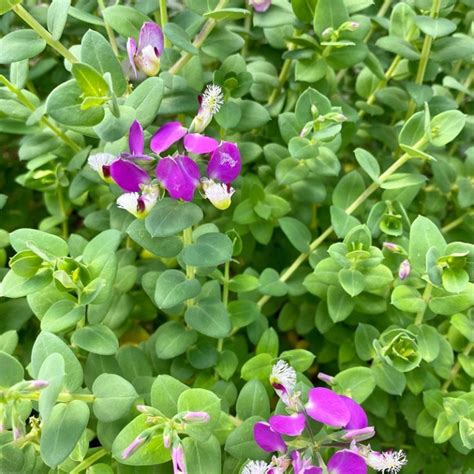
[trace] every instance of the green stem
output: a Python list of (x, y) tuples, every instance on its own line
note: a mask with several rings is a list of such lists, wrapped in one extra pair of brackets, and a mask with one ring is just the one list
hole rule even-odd
[[(70, 402), (74, 400), (78, 400), (83, 401), (87, 403), (93, 403), (96, 399), (95, 395), (91, 394), (74, 393), (64, 392), (60, 392), (56, 400), (57, 402), (66, 403)], [(40, 392), (39, 391), (33, 392), (26, 394), (22, 394), (20, 398), (29, 400), (33, 400), (38, 401), (40, 396)]]
[(253, 9), (252, 9), (247, 17), (245, 17), (244, 24), (244, 28), (246, 32), (247, 36), (245, 37), (245, 41), (241, 51), (241, 56), (246, 56), (248, 52), (249, 45), (252, 26)]
[[(105, 28), (113, 51), (115, 56), (118, 57), (119, 55), (118, 47), (114, 33), (112, 29), (104, 19)], [(103, 17), (102, 11), (106, 8), (103, 0), (98, 0), (99, 10), (102, 17)]]
[(422, 324), (425, 311), (426, 311), (433, 287), (431, 283), (427, 283), (423, 293), (422, 298), (425, 303), (425, 307), (416, 314), (415, 320), (414, 324), (418, 326)]
[(470, 212), (468, 212), (459, 217), (458, 218), (442, 227), (441, 232), (446, 233), (450, 231), (463, 223), (466, 217), (473, 215), (474, 215), (474, 211)]
[[(362, 193), (358, 197), (349, 207), (345, 209), (345, 212), (350, 215), (371, 195), (379, 188), (382, 183), (410, 159), (409, 153), (405, 153), (396, 161), (383, 173), (381, 174), (377, 183), (373, 183)], [(300, 254), (297, 258), (282, 274), (279, 281), (286, 282), (299, 267), (309, 256), (313, 251), (317, 248), (331, 235), (334, 230), (333, 226), (330, 226), (319, 236), (311, 243), (308, 252)], [(418, 149), (423, 149), (427, 142), (426, 138), (424, 137), (416, 143), (413, 148)], [(264, 295), (257, 303), (261, 309), (272, 296)]]
[[(188, 227), (190, 228), (186, 228), (183, 232), (183, 242), (185, 246), (191, 245), (192, 243), (192, 227)], [(188, 265), (186, 265), (186, 277), (190, 280), (194, 278), (195, 274), (195, 267)], [(194, 299), (188, 299), (186, 303), (187, 307), (191, 307), (194, 303)]]
[[(286, 58), (284, 62), (278, 78), (278, 85), (272, 92), (268, 100), (267, 105), (270, 106), (276, 101), (280, 94), (281, 90), (283, 86), (287, 80), (290, 72), (291, 71), (292, 59)], [(296, 47), (295, 43), (290, 43), (289, 48), (288, 46), (288, 51), (293, 51)]]
[(82, 471), (87, 469), (87, 468), (93, 464), (98, 460), (106, 455), (107, 455), (107, 450), (104, 448), (100, 448), (93, 454), (87, 458), (83, 460), (80, 464), (70, 471), (70, 474), (78, 474)]
[[(474, 80), (474, 70), (471, 70), (464, 84), (465, 89), (469, 89), (473, 80)], [(465, 94), (465, 92), (461, 91), (457, 94), (456, 101), (459, 105), (461, 103), (464, 98)]]
[[(429, 35), (426, 35), (423, 44), (415, 82), (417, 85), (422, 85), (424, 78), (431, 51), (432, 41), (433, 43), (433, 37)], [(441, 5), (441, 0), (433, 0), (433, 2), (430, 14), (431, 18), (436, 18), (438, 17)], [(416, 105), (415, 101), (411, 98), (407, 112), (407, 118), (409, 118), (413, 113), (415, 111)]]
[[(390, 6), (392, 2), (392, 0), (384, 0), (384, 1), (376, 15), (376, 17), (384, 17)], [(375, 24), (373, 22), (370, 30), (364, 39), (364, 41), (366, 44), (374, 32), (376, 28)]]
[(68, 216), (66, 209), (63, 192), (62, 186), (58, 186), (57, 193), (58, 191), (58, 200), (62, 216), (63, 216), (62, 227), (63, 239), (67, 240), (69, 235)]
[(54, 39), (50, 33), (20, 4), (18, 4), (14, 6), (13, 5), (12, 10), (26, 23), (48, 44), (54, 49), (70, 63), (75, 63), (79, 60), (64, 46), (58, 40)]
[[(446, 381), (442, 387), (443, 392), (444, 391), (448, 391), (447, 390), (458, 374), (461, 368), (461, 365), (458, 360), (451, 370), (449, 377)], [(472, 342), (465, 347), (463, 354), (468, 357), (473, 348), (474, 350), (474, 343)]]
[[(160, 25), (163, 30), (165, 26), (168, 22), (167, 8), (166, 4), (166, 0), (159, 0), (160, 18)], [(170, 43), (167, 37), (165, 35), (164, 40), (164, 47), (170, 47)]]
[[(198, 33), (193, 42), (194, 46), (199, 49), (217, 24), (217, 20), (210, 18), (212, 19), (207, 20), (200, 32)], [(169, 70), (170, 74), (175, 74), (179, 73), (182, 68), (193, 58), (193, 54), (189, 53), (185, 53)], [(216, 10), (223, 8), (227, 4), (228, 0), (220, 0), (218, 4), (215, 9)]]
[[(228, 262), (225, 262), (224, 271), (224, 277), (222, 294), (222, 298), (224, 306), (227, 308), (228, 305), (229, 293), (230, 267), (230, 261), (226, 261)], [(224, 340), (223, 338), (222, 338), (218, 340), (217, 351), (222, 352)]]
[[(44, 115), (39, 122), (42, 126), (46, 127), (53, 131), (54, 134), (70, 147), (73, 151), (78, 152), (83, 149), (61, 130), (55, 125)], [(15, 94), (20, 102), (27, 108), (33, 112), (36, 110), (35, 105), (24, 95), (22, 91), (17, 88), (9, 81), (2, 75), (0, 75), (0, 83), (4, 84), (11, 92)]]

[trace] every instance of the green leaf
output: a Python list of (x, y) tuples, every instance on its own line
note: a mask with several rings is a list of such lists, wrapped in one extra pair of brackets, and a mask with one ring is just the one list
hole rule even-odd
[[(102, 75), (109, 72), (112, 80), (112, 86), (116, 95), (121, 95), (125, 92), (127, 85), (122, 68), (109, 43), (99, 32), (89, 29), (83, 37), (81, 43), (81, 61), (91, 66)], [(131, 102), (133, 102), (132, 96), (137, 95), (137, 89), (141, 89), (143, 82), (138, 88), (133, 91), (131, 95), (126, 98), (125, 105), (138, 109)], [(141, 121), (142, 125), (144, 127), (148, 126), (149, 122), (140, 120), (137, 109), (137, 119)], [(158, 97), (150, 95), (149, 99), (150, 103), (154, 103)], [(153, 78), (160, 82), (161, 80)]]
[(466, 115), (457, 110), (449, 110), (436, 115), (431, 121), (431, 125), (432, 133), (431, 144), (440, 147), (445, 145), (455, 139), (463, 129), (466, 121)]
[(192, 345), (196, 342), (198, 336), (194, 330), (186, 330), (183, 325), (175, 321), (170, 321), (161, 325), (156, 332), (155, 349), (157, 357), (161, 359), (172, 359), (183, 353)]
[(271, 118), (269, 113), (265, 107), (258, 103), (253, 101), (247, 100), (240, 100), (237, 102), (240, 107), (241, 111), (241, 118), (239, 124), (235, 128), (236, 131), (242, 132), (251, 130), (255, 128), (259, 128), (264, 126)]
[(437, 296), (433, 296), (429, 303), (429, 308), (436, 314), (446, 315), (448, 316), (460, 312), (468, 310), (472, 306), (474, 305), (474, 284), (469, 283), (463, 291), (457, 294), (450, 294)]
[(375, 327), (368, 324), (363, 323), (359, 323), (359, 324), (355, 332), (354, 340), (357, 354), (360, 359), (367, 361), (374, 358), (375, 352), (373, 348), (373, 341), (379, 337), (379, 331)]
[(264, 353), (255, 356), (250, 359), (242, 366), (241, 373), (241, 377), (245, 380), (249, 381), (255, 379), (267, 382), (271, 372), (272, 368), (274, 359), (270, 354)]
[(157, 280), (155, 290), (154, 297), (155, 301), (159, 308), (164, 309), (171, 308), (187, 300), (195, 297), (200, 293), (201, 285), (197, 279), (188, 280), (183, 272), (172, 269), (161, 273)]
[(440, 349), (439, 338), (438, 331), (434, 328), (425, 324), (421, 325), (410, 325), (407, 329), (413, 333), (416, 337), (418, 349), (423, 359), (427, 362), (432, 362), (438, 357)]
[(80, 328), (74, 332), (71, 338), (71, 342), (87, 352), (103, 355), (112, 355), (116, 353), (119, 347), (119, 343), (116, 336), (112, 330), (106, 326), (102, 325), (96, 325)]
[(235, 458), (243, 461), (249, 459), (256, 460), (261, 459), (259, 460), (267, 459), (268, 453), (264, 451), (255, 443), (253, 433), (253, 428), (256, 422), (265, 421), (265, 419), (260, 416), (254, 416), (247, 419), (239, 426), (230, 433), (225, 443), (225, 451)]
[(35, 31), (28, 29), (18, 29), (20, 30), (13, 31), (4, 36), (0, 40), (0, 64), (8, 64), (20, 61), (37, 56), (39, 54), (45, 49), (46, 43)]
[(156, 204), (147, 217), (145, 221), (146, 228), (150, 233), (152, 237), (166, 237), (174, 235), (198, 223), (202, 220), (203, 216), (202, 210), (195, 204), (190, 202), (182, 202), (168, 198), (164, 198)]
[(335, 381), (340, 389), (342, 393), (354, 399), (358, 403), (363, 403), (372, 393), (376, 386), (375, 376), (372, 370), (366, 367), (353, 367), (338, 373), (335, 377)]
[(94, 414), (100, 421), (108, 423), (119, 419), (128, 414), (133, 403), (138, 397), (134, 387), (130, 383), (120, 376), (113, 374), (101, 374), (95, 380), (92, 386), (92, 392), (96, 397), (92, 406)]
[(67, 21), (68, 11), (71, 5), (71, 0), (52, 0), (51, 4), (48, 9), (47, 18), (47, 27), (50, 32), (52, 36), (55, 40), (59, 40), (61, 37), (65, 27)]
[(212, 18), (218, 20), (234, 20), (244, 18), (250, 16), (250, 11), (246, 9), (240, 8), (224, 8), (215, 10), (202, 14), (206, 18)]
[(327, 28), (331, 27), (335, 30), (343, 23), (349, 20), (349, 18), (345, 4), (343, 0), (318, 0), (314, 14), (314, 22), (313, 24), (314, 30), (319, 36)]
[(228, 261), (232, 258), (233, 245), (231, 240), (227, 235), (220, 233), (213, 232), (201, 235), (197, 238), (196, 243), (186, 246), (181, 253), (184, 264), (196, 267), (205, 266), (216, 266), (224, 263)]
[(377, 46), (387, 51), (391, 52), (409, 60), (418, 60), (420, 57), (420, 55), (413, 47), (409, 42), (397, 37), (393, 36), (385, 36), (378, 39), (376, 43)]
[(460, 268), (447, 268), (442, 271), (442, 281), (444, 288), (448, 291), (452, 293), (460, 293), (465, 289), (469, 282), (469, 275), (464, 269)]
[(11, 10), (13, 6), (17, 5), (17, 4), (21, 3), (21, 0), (0, 0), (0, 15), (2, 15), (7, 12)]
[(343, 289), (347, 293), (352, 297), (356, 296), (364, 290), (365, 286), (365, 282), (364, 277), (362, 273), (356, 270), (350, 269), (341, 269), (338, 275), (339, 281)]
[(150, 393), (152, 406), (158, 409), (167, 417), (173, 417), (177, 412), (177, 403), (179, 396), (189, 388), (184, 384), (171, 376), (163, 374), (158, 376), (155, 380), (151, 388), (151, 392)]
[(405, 285), (398, 285), (393, 291), (391, 297), (391, 302), (394, 306), (402, 311), (405, 311), (411, 313), (416, 313), (424, 311), (426, 307), (426, 303), (417, 289), (413, 287)]
[(68, 256), (68, 245), (63, 239), (55, 235), (40, 231), (40, 230), (26, 228), (22, 228), (10, 233), (10, 242), (13, 248), (18, 252), (30, 249), (30, 243), (34, 244), (35, 247), (54, 257)]
[(57, 404), (52, 410), (47, 422), (42, 426), (42, 430), (40, 442), (40, 450), (43, 461), (51, 468), (55, 468), (65, 460), (73, 450), (87, 426), (89, 419), (89, 409), (86, 403), (78, 400), (74, 400), (66, 404), (62, 403)]
[(361, 148), (354, 149), (354, 153), (359, 164), (374, 182), (377, 184), (380, 173), (380, 167), (376, 159), (372, 154), (365, 150)]
[(198, 49), (193, 45), (189, 36), (185, 30), (175, 23), (167, 23), (164, 28), (163, 32), (166, 38), (170, 40), (175, 46), (182, 50), (194, 55), (198, 54)]
[(432, 221), (427, 218), (419, 215), (416, 220), (412, 223), (410, 230), (409, 259), (411, 264), (414, 269), (420, 272), (424, 272), (426, 264), (426, 254), (431, 247), (435, 247), (438, 251), (440, 255), (442, 255), (446, 246), (446, 242), (439, 229)]
[(5, 387), (9, 387), (19, 382), (23, 379), (24, 375), (24, 370), (21, 364), (12, 356), (0, 350), (0, 364), (2, 368), (0, 372), (0, 386)]
[(338, 286), (330, 286), (328, 290), (327, 297), (327, 303), (328, 307), (329, 315), (333, 322), (337, 323), (346, 319), (350, 315), (354, 308), (355, 304), (353, 300), (343, 289)]
[(223, 338), (229, 335), (231, 328), (231, 323), (229, 315), (223, 303), (219, 301), (215, 301), (211, 299), (203, 299), (186, 310), (185, 317), (186, 323), (193, 329), (207, 336), (215, 338)]
[(49, 417), (56, 403), (59, 394), (63, 387), (65, 372), (65, 367), (64, 358), (58, 353), (51, 353), (44, 361), (38, 373), (38, 379), (48, 381), (48, 386), (40, 391), (40, 395), (38, 404), (39, 408), (39, 412), (44, 423), (47, 423)]
[[(162, 78), (153, 77), (149, 77), (138, 85), (133, 91), (125, 100), (124, 105), (134, 108), (136, 112), (136, 118), (142, 125), (145, 128), (152, 123), (156, 116), (160, 107), (162, 101), (164, 90), (164, 84)], [(112, 74), (112, 78), (114, 81), (114, 77)]]
[(266, 268), (260, 276), (260, 286), (259, 291), (263, 294), (274, 296), (284, 296), (287, 291), (287, 287), (285, 283), (280, 280), (280, 276), (278, 272), (271, 268)]
[(270, 412), (270, 402), (265, 387), (261, 381), (257, 380), (249, 380), (242, 388), (239, 394), (236, 404), (236, 411), (238, 418), (245, 420), (250, 417), (258, 415), (268, 419)]
[(85, 97), (101, 98), (106, 96), (109, 92), (108, 84), (99, 73), (90, 65), (83, 63), (74, 63), (71, 70), (73, 76), (76, 80), (79, 87)]
[(123, 451), (144, 431), (151, 427), (147, 422), (149, 416), (145, 414), (141, 414), (125, 426), (114, 439), (112, 447), (112, 456), (122, 464), (134, 466), (151, 466), (157, 464), (162, 464), (170, 460), (171, 456), (171, 450), (164, 447), (162, 433), (158, 433), (138, 449), (125, 459), (122, 456)]
[(415, 19), (416, 24), (420, 29), (424, 33), (434, 38), (436, 38), (449, 35), (456, 30), (456, 24), (453, 22), (445, 18), (432, 18), (428, 16), (416, 16)]
[(278, 335), (273, 328), (267, 328), (263, 333), (260, 338), (256, 347), (256, 354), (267, 353), (273, 356), (273, 357), (277, 357), (278, 353), (279, 345), (279, 340)]
[(115, 5), (104, 9), (102, 15), (106, 24), (107, 24), (118, 33), (125, 38), (130, 37), (138, 38), (140, 28), (142, 27), (143, 23), (151, 21), (151, 19), (136, 9), (128, 6)]
[(221, 450), (219, 442), (215, 436), (211, 436), (207, 441), (198, 441), (190, 437), (183, 439), (183, 445), (187, 469), (186, 472), (190, 474), (221, 474)]
[(74, 79), (61, 84), (52, 91), (48, 97), (46, 103), (46, 112), (55, 120), (63, 125), (76, 126), (93, 126), (98, 124), (104, 118), (104, 110), (100, 107), (93, 107), (86, 110), (82, 108), (83, 99), (81, 97), (81, 90)]
[(41, 329), (48, 332), (57, 333), (73, 328), (80, 321), (85, 317), (85, 307), (77, 305), (74, 301), (66, 300), (61, 300), (54, 303), (47, 311), (41, 320)]
[(380, 185), (382, 189), (397, 189), (406, 188), (412, 186), (417, 186), (423, 184), (428, 179), (423, 175), (419, 174), (401, 173), (394, 173), (386, 178)]
[(303, 372), (307, 370), (312, 366), (315, 356), (312, 352), (304, 349), (293, 349), (291, 350), (284, 351), (280, 354), (279, 358), (286, 360), (295, 370), (299, 372)]
[(457, 424), (449, 422), (447, 413), (441, 413), (438, 418), (436, 422), (435, 428), (434, 430), (433, 439), (436, 444), (440, 444), (445, 442), (449, 440), (457, 431)]
[(406, 379), (405, 375), (394, 368), (386, 364), (381, 363), (373, 364), (371, 369), (374, 374), (377, 386), (384, 391), (392, 395), (402, 395), (406, 385)]
[(290, 242), (296, 249), (302, 253), (307, 253), (309, 250), (309, 244), (311, 240), (311, 234), (307, 227), (303, 223), (296, 219), (291, 217), (281, 217), (278, 221), (281, 228), (283, 232), (286, 236)]
[(67, 390), (72, 392), (76, 390), (82, 385), (83, 377), (83, 372), (81, 364), (68, 346), (56, 335), (46, 332), (41, 332), (33, 345), (31, 357), (30, 373), (34, 378), (38, 378), (39, 372), (45, 360), (53, 353), (58, 353), (63, 357), (65, 365), (65, 374), (64, 385)]
[(197, 423), (190, 423), (186, 425), (185, 432), (187, 434), (196, 440), (201, 441), (206, 441), (210, 436), (219, 419), (221, 411), (221, 404), (220, 400), (213, 392), (199, 388), (193, 388), (185, 391), (179, 396), (177, 404), (178, 413), (188, 411), (200, 411), (208, 413), (210, 417), (209, 422)]

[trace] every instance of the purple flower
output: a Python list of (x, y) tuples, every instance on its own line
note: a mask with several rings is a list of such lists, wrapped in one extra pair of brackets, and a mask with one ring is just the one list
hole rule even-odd
[(317, 387), (310, 390), (308, 395), (309, 399), (308, 403), (306, 405), (306, 410), (309, 416), (315, 420), (333, 427), (344, 427), (349, 423), (351, 416), (349, 409), (341, 396), (326, 388)]
[(161, 126), (153, 136), (150, 142), (150, 147), (155, 153), (159, 154), (166, 150), (184, 137), (183, 143), (186, 150), (195, 154), (199, 154), (210, 153), (218, 147), (218, 143), (215, 139), (196, 133), (188, 133), (188, 130), (179, 122), (176, 121), (172, 122), (168, 122)]
[(91, 168), (98, 173), (103, 180), (107, 182), (112, 183), (113, 181), (111, 177), (110, 168), (113, 163), (119, 159), (115, 156), (108, 153), (97, 153), (99, 154), (90, 155), (88, 159), (88, 163)]
[(146, 186), (143, 193), (141, 195), (137, 192), (132, 192), (123, 194), (117, 198), (117, 207), (126, 210), (136, 217), (138, 218), (142, 218), (146, 217), (157, 202), (159, 193), (155, 187), (151, 186)]
[(350, 413), (350, 419), (348, 423), (343, 427), (350, 430), (365, 428), (368, 426), (368, 419), (366, 414), (364, 410), (360, 405), (350, 398), (343, 395), (339, 395), (343, 402), (346, 406)]
[(149, 184), (151, 179), (147, 172), (130, 160), (123, 159), (115, 160), (110, 167), (110, 175), (115, 182), (126, 192), (140, 192), (143, 186)]
[(329, 474), (367, 474), (367, 468), (366, 463), (363, 457), (350, 450), (342, 450), (335, 453), (330, 459), (327, 465), (328, 470)]
[(257, 422), (254, 426), (253, 432), (256, 443), (264, 450), (268, 452), (272, 452), (277, 451), (283, 453), (287, 451), (286, 445), (281, 435), (277, 432), (273, 431), (269, 423), (263, 422)]
[(292, 465), (294, 474), (322, 474), (322, 469), (313, 465), (310, 458), (304, 458), (299, 451), (294, 450), (290, 455), (292, 460)]
[(168, 192), (173, 199), (181, 199), (185, 201), (190, 201), (194, 198), (194, 193), (200, 182), (200, 173), (197, 164), (191, 159), (183, 154), (178, 156), (163, 158), (159, 161), (156, 170), (156, 175), (159, 181)]
[(401, 262), (399, 269), (399, 276), (400, 280), (405, 280), (410, 275), (411, 271), (411, 266), (409, 260), (406, 259)]
[(304, 431), (305, 427), (305, 415), (301, 413), (295, 413), (289, 416), (281, 415), (274, 415), (269, 419), (269, 423), (272, 430), (278, 433), (283, 434), (289, 436), (298, 436)]
[(125, 448), (122, 453), (122, 459), (126, 459), (131, 455), (145, 442), (147, 438), (140, 435), (138, 435), (132, 442), (132, 443)]
[(207, 169), (207, 173), (210, 178), (225, 183), (230, 183), (237, 178), (241, 170), (241, 161), (240, 152), (236, 144), (224, 141), (212, 152)]
[(160, 57), (163, 51), (164, 39), (161, 29), (158, 25), (152, 22), (145, 22), (140, 30), (138, 46), (134, 38), (128, 38), (127, 45), (127, 51), (130, 64), (136, 79), (138, 76), (137, 69), (141, 71), (148, 76), (155, 76), (160, 71)]
[(129, 130), (129, 153), (122, 153), (120, 158), (134, 159), (151, 160), (150, 156), (144, 154), (144, 136), (143, 129), (139, 121), (135, 120), (132, 124)]
[(174, 474), (187, 474), (187, 470), (185, 461), (184, 450), (181, 444), (176, 445), (178, 446), (172, 448), (172, 461)]
[(270, 7), (272, 3), (272, 0), (249, 0), (249, 4), (258, 12), (263, 12), (267, 11)]

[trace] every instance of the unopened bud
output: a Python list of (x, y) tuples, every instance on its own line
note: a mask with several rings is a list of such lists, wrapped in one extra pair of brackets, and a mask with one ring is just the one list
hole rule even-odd
[(126, 459), (131, 455), (145, 442), (147, 438), (142, 436), (142, 434), (139, 434), (132, 442), (132, 443), (125, 448), (122, 453), (122, 459)]
[(343, 440), (350, 441), (363, 441), (371, 438), (376, 434), (373, 426), (369, 426), (367, 427), (358, 429), (348, 430), (345, 433), (342, 437)]
[(400, 250), (400, 247), (394, 243), (390, 242), (383, 242), (383, 248), (384, 248), (392, 252), (396, 252), (397, 254)]
[(411, 266), (409, 260), (405, 259), (400, 265), (399, 270), (399, 276), (400, 280), (404, 280), (410, 275), (411, 271)]
[(210, 419), (210, 415), (206, 412), (202, 411), (192, 412), (194, 411), (189, 411), (183, 416), (183, 420), (185, 421), (192, 422), (208, 422)]
[(30, 388), (38, 390), (40, 390), (49, 386), (49, 382), (45, 380), (34, 380), (30, 382)]
[(331, 36), (334, 32), (334, 28), (330, 27), (327, 27), (321, 34), (321, 35), (323, 38), (327, 38)]
[(317, 374), (317, 378), (322, 381), (328, 384), (329, 385), (333, 385), (335, 381), (335, 379), (334, 377), (329, 375), (322, 372), (320, 372)]

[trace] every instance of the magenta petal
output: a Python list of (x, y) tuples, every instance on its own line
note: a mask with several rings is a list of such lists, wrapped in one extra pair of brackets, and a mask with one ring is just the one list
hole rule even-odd
[(349, 423), (344, 427), (347, 429), (359, 429), (364, 428), (368, 426), (368, 419), (366, 414), (364, 410), (360, 405), (350, 398), (345, 396), (341, 395), (342, 400), (346, 406), (350, 413), (350, 418)]
[(119, 159), (110, 165), (110, 174), (112, 178), (124, 191), (131, 192), (140, 192), (140, 184), (145, 184), (149, 182), (150, 178), (147, 172), (135, 164), (130, 161)]
[(333, 455), (330, 459), (327, 465), (329, 474), (367, 474), (367, 468), (365, 460), (360, 456), (354, 452), (349, 450), (341, 450)]
[(250, 2), (249, 2), (257, 12), (263, 12), (267, 11), (270, 7), (272, 3), (272, 0), (250, 0)]
[(143, 155), (144, 143), (144, 136), (142, 127), (140, 123), (136, 119), (132, 124), (129, 131), (129, 145), (130, 153), (135, 156), (139, 156)]
[(301, 413), (296, 413), (290, 416), (280, 415), (273, 416), (269, 419), (269, 423), (273, 431), (286, 435), (291, 436), (298, 436), (304, 431), (305, 427), (305, 415)]
[(286, 452), (286, 445), (281, 435), (273, 431), (268, 423), (264, 422), (257, 422), (254, 426), (253, 432), (255, 440), (259, 447), (264, 450), (268, 452), (278, 451), (283, 453)]
[(218, 143), (216, 139), (195, 133), (187, 134), (184, 138), (184, 146), (186, 149), (188, 151), (195, 154), (202, 154), (209, 153), (213, 151), (218, 147)]
[(137, 71), (134, 59), (134, 57), (137, 51), (137, 46), (136, 41), (132, 37), (128, 38), (126, 47), (127, 47), (128, 58), (131, 66), (134, 73), (135, 78), (137, 78)]
[(220, 181), (224, 183), (230, 183), (237, 178), (241, 169), (241, 163), (240, 152), (236, 144), (229, 142), (222, 142), (217, 149), (214, 150), (209, 161), (207, 171), (208, 176), (212, 179)]
[(351, 415), (349, 410), (343, 400), (342, 397), (330, 390), (330, 389), (318, 387), (310, 390), (308, 396), (309, 400), (306, 406), (306, 410), (309, 416), (315, 420), (333, 427), (345, 427), (349, 422)]
[(173, 199), (181, 199), (186, 201), (190, 201), (194, 198), (194, 193), (200, 182), (200, 172), (196, 163), (187, 156), (178, 156), (176, 157), (164, 158), (159, 161), (156, 170), (156, 175), (158, 179), (168, 192)]
[(180, 122), (168, 122), (161, 126), (151, 139), (150, 143), (150, 147), (155, 153), (159, 154), (168, 149), (172, 145), (183, 137), (187, 132), (186, 128), (182, 126)]
[(163, 50), (164, 40), (163, 34), (161, 29), (158, 25), (153, 22), (145, 22), (140, 30), (139, 39), (139, 49), (140, 51), (146, 47), (146, 46), (151, 45), (155, 50), (157, 56), (160, 56)]

